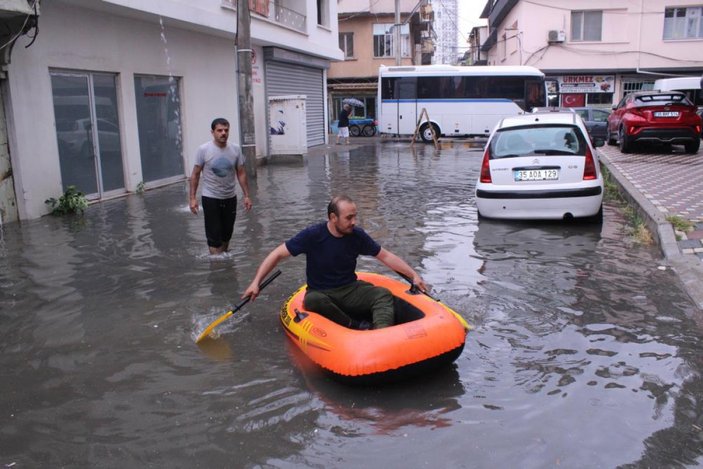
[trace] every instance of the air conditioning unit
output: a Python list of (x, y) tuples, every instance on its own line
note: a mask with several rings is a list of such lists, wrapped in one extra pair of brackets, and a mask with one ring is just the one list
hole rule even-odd
[(548, 33), (548, 42), (551, 43), (562, 43), (566, 40), (566, 35), (564, 31), (556, 30), (550, 30)]

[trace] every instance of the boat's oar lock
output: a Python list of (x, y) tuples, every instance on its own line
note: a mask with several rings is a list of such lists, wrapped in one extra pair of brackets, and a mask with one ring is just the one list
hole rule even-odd
[(308, 315), (308, 313), (304, 313), (295, 308), (294, 311), (295, 315), (294, 322), (298, 323), (299, 322), (306, 318)]

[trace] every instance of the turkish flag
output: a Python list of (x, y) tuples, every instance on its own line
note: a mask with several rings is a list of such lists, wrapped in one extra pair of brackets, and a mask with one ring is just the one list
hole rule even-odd
[(586, 94), (562, 94), (562, 107), (581, 107), (585, 106), (585, 100)]

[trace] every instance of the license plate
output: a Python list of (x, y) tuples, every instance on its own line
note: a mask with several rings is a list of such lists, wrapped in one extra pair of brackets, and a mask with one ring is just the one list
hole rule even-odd
[(678, 117), (680, 112), (676, 111), (660, 111), (658, 112), (654, 112), (654, 116), (657, 117)]
[(559, 169), (537, 169), (535, 170), (518, 170), (514, 171), (514, 179), (516, 182), (523, 181), (558, 180), (559, 176)]

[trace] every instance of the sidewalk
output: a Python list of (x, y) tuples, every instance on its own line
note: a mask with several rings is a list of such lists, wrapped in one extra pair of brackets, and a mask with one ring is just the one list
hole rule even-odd
[[(663, 150), (650, 153), (623, 154), (614, 146), (606, 145), (598, 149), (601, 161), (607, 168), (625, 196), (645, 219), (648, 228), (658, 243), (665, 257), (680, 278), (685, 289), (699, 309), (703, 310), (703, 149), (694, 155), (684, 153), (676, 145), (674, 151), (668, 152)], [(694, 223), (694, 230), (687, 233), (675, 232), (671, 223), (665, 219), (670, 216), (677, 216)]]

